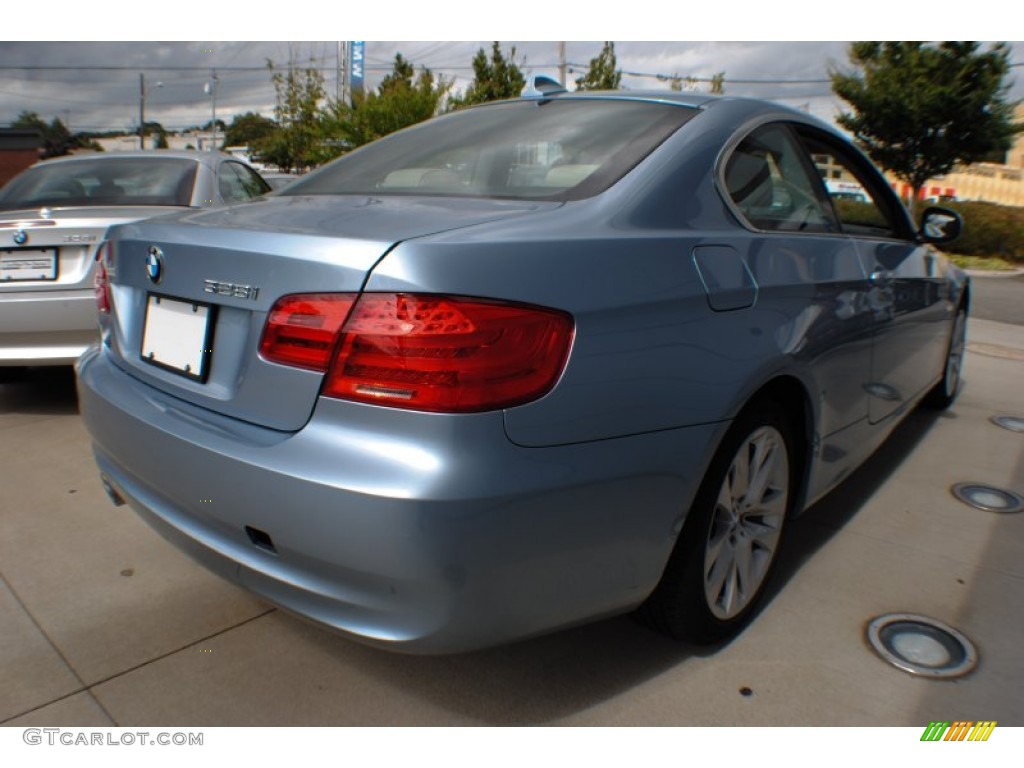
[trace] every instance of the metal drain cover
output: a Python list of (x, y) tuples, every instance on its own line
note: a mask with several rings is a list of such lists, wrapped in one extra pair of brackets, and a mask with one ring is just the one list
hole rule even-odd
[(993, 423), (1005, 429), (1017, 432), (1024, 432), (1024, 417), (1010, 416), (994, 416), (989, 420)]
[(978, 483), (957, 483), (950, 488), (951, 492), (956, 498), (972, 507), (989, 512), (1012, 513), (1024, 510), (1024, 498), (1013, 492)]
[(898, 613), (880, 616), (871, 621), (867, 630), (868, 641), (872, 647), (882, 658), (898, 668), (911, 674), (940, 679), (961, 677), (972, 671), (977, 664), (978, 654), (973, 644), (960, 632), (939, 621), (920, 615)]

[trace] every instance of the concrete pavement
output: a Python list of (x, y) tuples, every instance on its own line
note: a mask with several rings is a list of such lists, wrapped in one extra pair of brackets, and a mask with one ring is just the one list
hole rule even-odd
[[(973, 511), (953, 498), (947, 488), (957, 481), (983, 481), (1024, 493), (1024, 434), (1002, 430), (988, 421), (993, 414), (1024, 414), (1024, 327), (974, 319), (970, 325), (965, 391), (947, 414), (914, 412), (866, 466), (794, 524), (770, 600), (752, 626), (733, 643), (712, 653), (685, 648), (623, 617), (496, 649), (447, 658), (404, 657), (363, 647), (277, 611), (192, 564), (123, 507), (113, 508), (102, 491), (77, 409), (70, 371), (35, 369), (22, 379), (0, 384), (0, 650), (0, 723), (11, 726), (415, 725), (490, 724), (636, 725), (925, 725), (931, 720), (997, 720), (1000, 725), (1024, 725), (1024, 516)], [(917, 679), (885, 664), (865, 645), (865, 624), (876, 615), (896, 611), (928, 614), (960, 629), (978, 645), (981, 663), (973, 674), (954, 682)]]

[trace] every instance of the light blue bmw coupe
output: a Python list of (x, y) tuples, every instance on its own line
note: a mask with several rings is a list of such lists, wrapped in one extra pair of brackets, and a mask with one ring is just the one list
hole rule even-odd
[[(918, 402), (949, 406), (959, 387), (969, 296), (968, 280), (933, 247), (960, 231), (956, 213), (929, 207), (918, 230), (880, 173), (837, 132), (801, 112), (755, 100), (662, 92), (571, 93), (535, 86), (524, 97), (447, 114), (359, 149), (270, 196), (226, 209), (190, 212), (114, 228), (102, 249), (97, 284), (103, 339), (77, 363), (80, 402), (104, 485), (115, 503), (126, 503), (165, 537), (218, 573), (272, 602), (365, 642), (411, 653), (457, 652), (516, 639), (636, 609), (656, 626), (688, 642), (718, 643), (752, 619), (783, 544), (787, 521), (847, 477)], [(825, 168), (858, 189), (858, 198), (831, 198), (822, 175)]]

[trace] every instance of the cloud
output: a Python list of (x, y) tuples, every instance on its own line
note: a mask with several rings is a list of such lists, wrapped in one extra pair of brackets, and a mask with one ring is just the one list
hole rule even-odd
[[(9, 124), (23, 110), (35, 111), (45, 119), (62, 118), (75, 130), (136, 130), (139, 117), (141, 72), (146, 80), (146, 118), (175, 130), (208, 122), (214, 104), (203, 88), (217, 69), (217, 117), (229, 122), (233, 115), (251, 111), (271, 116), (276, 96), (266, 66), (268, 59), (279, 65), (291, 60), (323, 69), (329, 95), (336, 94), (337, 42), (65, 42), (8, 42), (0, 46), (0, 124)], [(631, 89), (666, 89), (669, 85), (657, 75), (707, 78), (724, 70), (728, 94), (778, 100), (805, 108), (822, 118), (832, 119), (837, 106), (827, 82), (785, 82), (825, 80), (830, 66), (846, 62), (846, 42), (695, 42), (616, 41), (618, 64), (626, 73), (622, 85)], [(472, 80), (471, 59), (479, 47), (489, 49), (491, 42), (382, 41), (367, 43), (367, 83), (372, 88), (389, 69), (395, 53), (455, 80), (458, 89)], [(557, 75), (558, 57), (555, 41), (502, 42), (506, 53), (514, 46), (529, 72)], [(570, 83), (601, 49), (601, 42), (568, 41), (565, 56), (571, 66)], [(1013, 69), (1015, 79), (1010, 98), (1024, 98), (1024, 66)], [(1024, 43), (1013, 43), (1013, 61), (1024, 62)]]

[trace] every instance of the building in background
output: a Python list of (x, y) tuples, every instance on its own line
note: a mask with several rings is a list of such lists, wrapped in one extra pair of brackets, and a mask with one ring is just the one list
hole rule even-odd
[[(168, 149), (182, 150), (193, 149), (203, 151), (213, 149), (215, 140), (213, 132), (194, 131), (190, 132), (165, 134)], [(137, 151), (139, 147), (139, 138), (137, 134), (95, 139), (106, 152), (122, 151)], [(155, 134), (147, 134), (145, 149), (155, 149), (158, 138)], [(222, 131), (216, 135), (217, 145), (223, 145), (224, 135)]]
[(40, 153), (43, 142), (41, 133), (36, 129), (0, 128), (0, 185), (4, 184), (23, 170), (36, 163), (40, 158)]

